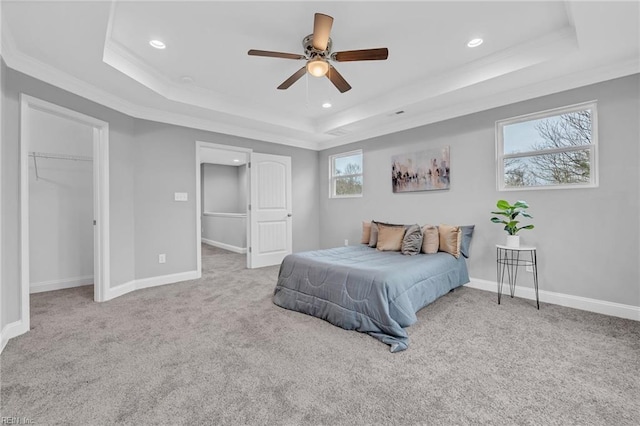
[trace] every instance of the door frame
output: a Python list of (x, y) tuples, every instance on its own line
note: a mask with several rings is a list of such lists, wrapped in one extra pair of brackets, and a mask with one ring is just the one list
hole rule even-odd
[(30, 324), (30, 313), (29, 302), (30, 294), (29, 269), (30, 265), (29, 252), (29, 163), (30, 111), (34, 110), (50, 114), (93, 127), (93, 213), (96, 224), (94, 228), (94, 301), (99, 302), (104, 301), (110, 284), (110, 252), (109, 229), (109, 123), (70, 109), (21, 93), (20, 98), (20, 235), (21, 249), (20, 258), (21, 268), (20, 277), (21, 285), (21, 314), (22, 332), (28, 331)]
[(248, 207), (252, 189), (251, 182), (251, 176), (252, 170), (250, 165), (251, 157), (253, 150), (249, 148), (245, 148), (214, 143), (201, 141), (196, 141), (195, 158), (196, 192), (195, 190), (196, 204), (196, 249), (198, 278), (201, 278), (202, 270), (202, 225), (201, 221), (202, 217), (201, 184), (201, 157), (200, 155), (201, 149), (213, 149), (231, 151), (240, 153), (244, 155), (246, 159), (247, 169), (246, 182), (246, 192), (247, 196), (246, 209), (247, 218), (246, 222), (247, 250), (247, 268), (251, 268), (251, 256), (249, 250), (251, 239), (251, 231), (250, 227), (251, 219), (251, 212)]

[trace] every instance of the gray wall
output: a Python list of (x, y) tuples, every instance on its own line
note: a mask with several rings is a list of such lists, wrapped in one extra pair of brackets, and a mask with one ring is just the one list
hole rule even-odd
[[(202, 204), (203, 212), (210, 213), (237, 213), (246, 214), (247, 203), (246, 194), (246, 166), (236, 166), (213, 164), (202, 164)], [(239, 248), (247, 248), (246, 217), (222, 217), (203, 214), (201, 222), (203, 238), (208, 240), (233, 246)]]
[[(549, 291), (631, 305), (640, 306), (640, 280), (638, 268), (640, 234), (638, 218), (639, 189), (639, 75), (627, 77), (527, 101), (320, 152), (320, 223), (321, 247), (341, 246), (346, 238), (353, 244), (359, 241), (361, 221), (374, 219), (398, 223), (424, 223), (476, 224), (469, 262), (470, 276), (481, 279), (495, 281), (495, 243), (503, 243), (506, 235), (499, 226), (490, 222), (490, 213), (498, 199), (516, 200), (523, 199), (530, 203), (536, 229), (521, 232), (522, 243), (538, 246), (540, 281), (540, 289)], [(587, 101), (598, 99), (600, 187), (591, 189), (552, 190), (501, 192), (496, 191), (495, 148), (495, 121), (501, 119)], [(452, 183), (449, 191), (392, 194), (390, 178), (390, 163), (392, 155), (443, 146), (451, 146)], [(364, 149), (364, 193), (362, 198), (328, 199), (328, 155), (359, 148)], [(531, 274), (521, 274), (518, 284), (531, 285)]]
[(247, 248), (247, 220), (246, 216), (242, 217), (225, 217), (206, 215), (202, 216), (202, 238), (208, 240), (229, 245), (241, 249)]
[[(4, 165), (3, 148), (5, 137), (4, 131), (5, 127), (4, 123), (5, 121), (4, 107), (5, 101), (5, 90), (6, 80), (5, 82), (6, 66), (0, 56), (0, 332), (8, 322), (6, 315), (6, 310), (5, 306), (7, 299), (3, 293), (6, 282), (4, 279), (4, 248), (5, 240), (3, 227), (5, 214), (4, 207)], [(11, 301), (16, 302), (15, 299)]]
[(19, 230), (20, 226), (19, 203), (19, 132), (20, 123), (19, 96), (21, 92), (108, 122), (110, 130), (109, 136), (110, 148), (110, 226), (111, 287), (131, 281), (135, 278), (134, 240), (133, 159), (133, 127), (134, 119), (70, 93), (10, 69), (4, 67), (6, 81), (3, 113), (4, 127), (2, 146), (2, 199), (3, 243), (2, 258), (2, 292), (3, 314), (7, 323), (19, 320), (20, 311), (20, 257)]
[[(93, 162), (40, 158), (34, 160), (29, 162), (29, 196), (30, 280), (32, 287), (41, 283), (53, 281), (63, 283), (76, 278), (93, 276), (94, 259), (93, 214)], [(93, 157), (93, 131), (92, 127), (56, 115), (35, 110), (29, 110), (29, 130), (28, 151)], [(36, 178), (35, 167), (37, 162), (38, 178)]]
[[(288, 156), (292, 157), (293, 241), (293, 251), (301, 251), (319, 248), (319, 222), (317, 189), (319, 184), (318, 153), (313, 151), (160, 123), (136, 119), (135, 124), (135, 243), (136, 279), (196, 270), (195, 197), (195, 140), (252, 149), (255, 152)], [(188, 192), (189, 202), (173, 202), (173, 192)], [(167, 253), (167, 264), (159, 264), (157, 260), (159, 253)]]
[[(18, 320), (20, 303), (19, 210), (19, 94), (24, 93), (105, 121), (109, 123), (111, 280), (112, 287), (137, 279), (196, 270), (195, 140), (254, 149), (253, 151), (292, 157), (293, 195), (293, 243), (295, 251), (317, 249), (319, 245), (318, 152), (143, 120), (135, 119), (10, 69), (2, 68), (5, 80), (3, 99), (2, 184), (2, 307), (3, 325)], [(188, 202), (173, 202), (173, 192), (188, 192)], [(158, 253), (167, 253), (167, 264), (157, 264)]]
[(203, 194), (202, 205), (205, 212), (238, 213), (246, 213), (246, 192), (242, 186), (246, 184), (246, 180), (241, 180), (241, 175), (240, 170), (245, 167), (213, 164), (203, 164), (202, 173)]
[(19, 147), (18, 143), (19, 133), (19, 109), (16, 92), (12, 90), (12, 79), (9, 71), (2, 61), (3, 73), (3, 111), (2, 119), (3, 123), (2, 146), (2, 243), (2, 303), (3, 327), (19, 319), (21, 301), (19, 281), (20, 271), (19, 215)]
[(247, 165), (237, 166), (238, 180), (238, 191), (236, 211), (242, 213), (246, 212), (249, 200), (247, 198)]

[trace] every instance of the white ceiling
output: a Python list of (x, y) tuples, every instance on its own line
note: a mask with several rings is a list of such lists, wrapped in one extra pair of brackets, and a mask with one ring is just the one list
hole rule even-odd
[[(502, 1), (318, 2), (120, 1), (35, 2), (2, 0), (2, 55), (10, 67), (133, 116), (312, 149), (323, 149), (617, 77), (640, 72), (639, 2), (544, 2)], [(389, 60), (333, 63), (353, 89), (341, 95), (326, 78), (304, 77), (284, 92), (275, 88), (305, 63), (300, 61), (247, 56), (249, 48), (302, 54), (302, 39), (312, 32), (315, 11), (333, 16), (333, 51), (383, 47), (389, 48)], [(470, 50), (465, 43), (476, 36), (485, 39), (481, 46)], [(150, 39), (161, 39), (168, 47), (162, 51), (149, 47)], [(334, 105), (328, 110), (320, 106), (327, 100)], [(182, 81), (186, 75), (194, 81)]]

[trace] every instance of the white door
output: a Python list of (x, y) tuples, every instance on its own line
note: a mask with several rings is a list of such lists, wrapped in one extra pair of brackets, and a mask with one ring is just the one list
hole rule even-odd
[(250, 238), (251, 242), (249, 249), (250, 267), (255, 268), (280, 264), (284, 257), (292, 252), (291, 163), (291, 157), (255, 153), (251, 153), (251, 174)]

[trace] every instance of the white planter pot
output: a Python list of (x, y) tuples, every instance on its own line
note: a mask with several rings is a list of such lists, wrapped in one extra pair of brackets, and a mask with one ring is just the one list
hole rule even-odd
[(507, 238), (506, 246), (515, 248), (519, 248), (520, 246), (520, 237), (517, 235), (508, 235)]

